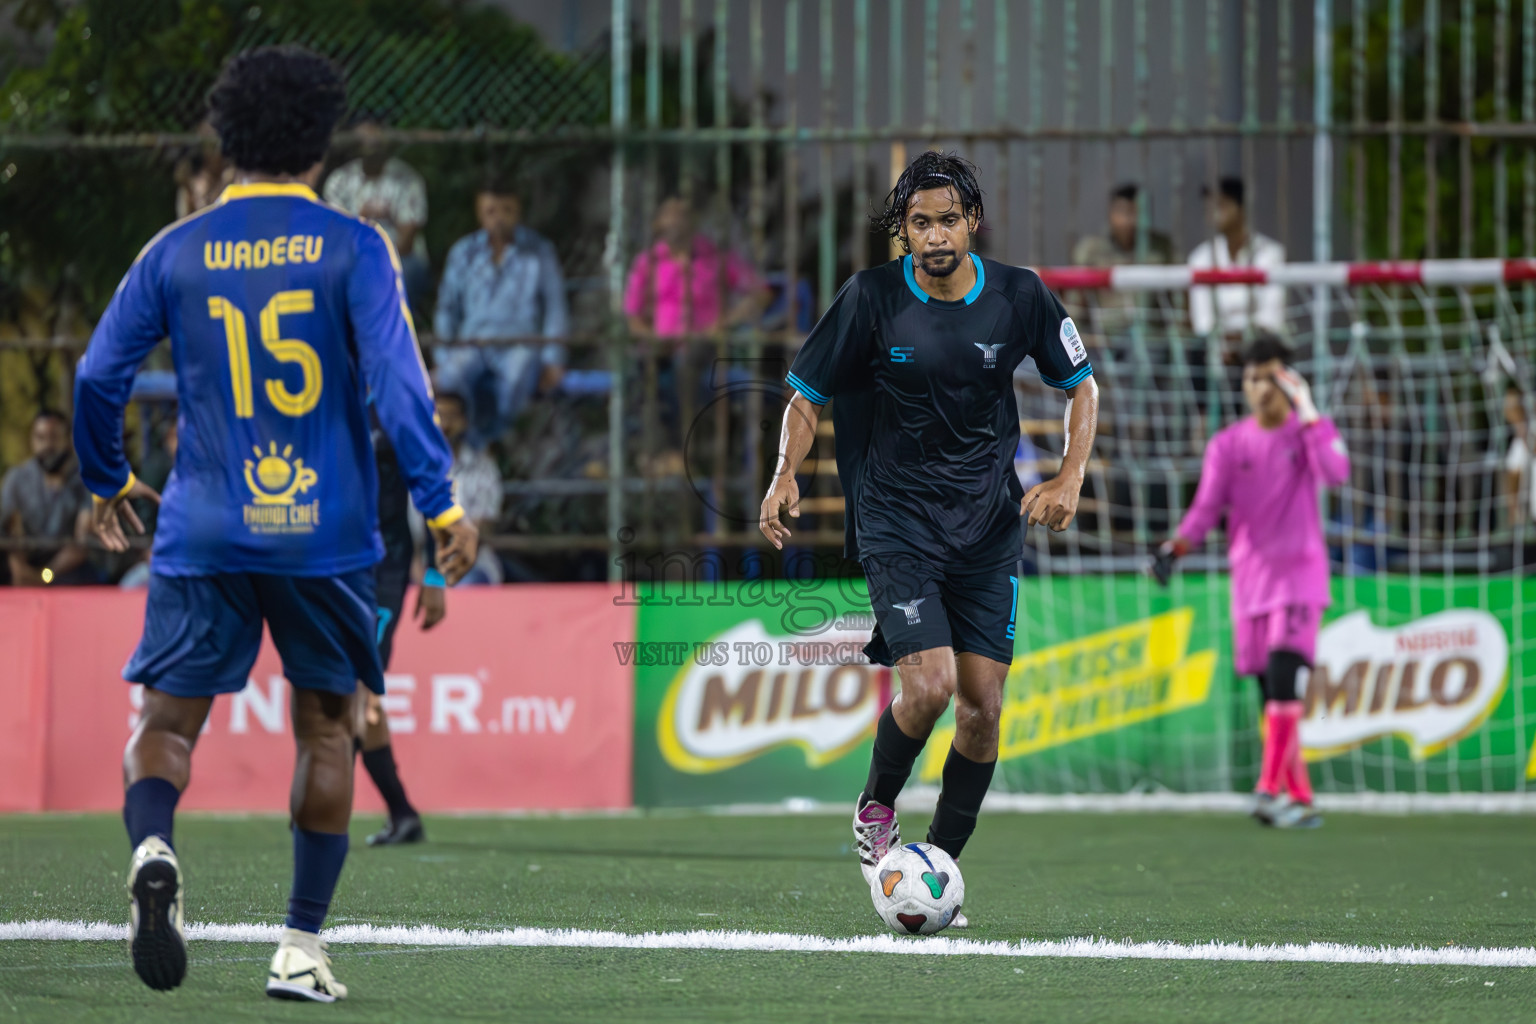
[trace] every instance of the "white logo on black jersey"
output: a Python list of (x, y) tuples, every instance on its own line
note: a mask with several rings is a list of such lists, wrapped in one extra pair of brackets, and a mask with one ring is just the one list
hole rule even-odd
[(1085, 347), (1072, 319), (1068, 317), (1061, 322), (1059, 334), (1060, 341), (1072, 365), (1079, 366), (1087, 361), (1087, 353)]
[(926, 598), (918, 598), (907, 602), (893, 602), (893, 608), (903, 611), (908, 625), (920, 624), (921, 620), (918, 607)]
[(1001, 343), (988, 345), (980, 343), (973, 343), (977, 348), (981, 350), (983, 357), (983, 368), (995, 368), (997, 361), (997, 350), (1001, 347)]

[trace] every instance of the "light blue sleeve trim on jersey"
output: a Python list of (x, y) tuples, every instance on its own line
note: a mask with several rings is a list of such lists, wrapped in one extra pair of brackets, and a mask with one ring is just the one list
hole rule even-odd
[(1093, 374), (1093, 367), (1089, 363), (1064, 382), (1058, 382), (1051, 379), (1042, 374), (1040, 376), (1041, 381), (1051, 387), (1063, 390), (1068, 390), (1076, 386)]
[(789, 384), (815, 404), (824, 405), (829, 402), (829, 397), (823, 395), (818, 391), (808, 385), (791, 371), (786, 378)]

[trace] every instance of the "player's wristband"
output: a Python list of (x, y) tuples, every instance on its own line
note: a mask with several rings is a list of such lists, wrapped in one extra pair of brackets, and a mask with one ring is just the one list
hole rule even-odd
[(103, 497), (93, 493), (92, 497), (95, 504), (103, 504), (120, 499), (128, 493), (133, 487), (138, 480), (130, 469), (126, 483), (111, 497)]
[(464, 509), (455, 502), (450, 508), (435, 517), (426, 520), (428, 527), (432, 529), (444, 529), (464, 518), (465, 514)]
[(431, 587), (442, 588), (446, 586), (445, 579), (439, 570), (435, 568), (428, 568), (425, 572), (423, 578), (423, 587)]

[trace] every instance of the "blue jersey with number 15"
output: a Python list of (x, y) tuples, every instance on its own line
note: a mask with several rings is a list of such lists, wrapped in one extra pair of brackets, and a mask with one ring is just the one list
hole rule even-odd
[(404, 299), (397, 258), (386, 236), (374, 225), (322, 203), (303, 185), (254, 184), (230, 186), (216, 205), (166, 228), (139, 255), (97, 327), (76, 375), (75, 441), (86, 487), (103, 500), (125, 491), (134, 482), (123, 449), (122, 415), (137, 367), (162, 338), (170, 337), (180, 403), (178, 449), (154, 537), (152, 571), (166, 576), (250, 572), (297, 576), (333, 575), (372, 565), (383, 555), (377, 527), (377, 479), (366, 403), (370, 393), (416, 505), (435, 527), (462, 517), (449, 480), (451, 453), (435, 421), (431, 392)]

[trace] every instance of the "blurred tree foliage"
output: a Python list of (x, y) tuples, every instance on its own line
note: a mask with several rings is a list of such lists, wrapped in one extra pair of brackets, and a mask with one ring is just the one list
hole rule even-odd
[[(1339, 146), (1348, 166), (1342, 198), (1344, 209), (1354, 218), (1341, 243), (1362, 231), (1365, 248), (1361, 258), (1382, 260), (1391, 256), (1391, 225), (1395, 219), (1400, 231), (1400, 259), (1532, 255), (1524, 246), (1523, 178), (1528, 161), (1536, 160), (1536, 150), (1528, 140), (1471, 139), (1471, 193), (1474, 199), (1470, 226), (1462, 221), (1461, 139), (1453, 135), (1430, 137), (1405, 134), (1400, 141), (1401, 210), (1391, 211), (1391, 145), (1387, 137), (1371, 136)], [(1472, 0), (1470, 20), (1462, 20), (1462, 4), (1441, 0), (1437, 27), (1426, 22), (1426, 0), (1402, 0), (1402, 31), (1398, 36), (1401, 116), (1404, 122), (1496, 122), (1501, 88), (1508, 120), (1521, 121), (1525, 49), (1521, 44), (1520, 5), (1510, 5), (1504, 38), (1497, 37), (1499, 0)], [(1370, 3), (1361, 36), (1352, 22), (1341, 23), (1333, 35), (1334, 122), (1344, 127), (1360, 117), (1376, 125), (1393, 120), (1393, 37), (1389, 4)], [(1505, 251), (1499, 251), (1495, 202), (1497, 170), (1502, 162), (1507, 177), (1509, 198), (1503, 225), (1508, 237)], [(1472, 82), (1470, 114), (1464, 109), (1462, 48), (1470, 33)], [(1364, 110), (1356, 110), (1356, 48), (1363, 42)], [(1426, 96), (1432, 54), (1438, 69), (1438, 88), (1432, 104)], [(1507, 53), (1507, 75), (1500, 83), (1494, 54), (1501, 45)], [(1360, 167), (1364, 168), (1363, 207), (1355, 185)], [(1437, 176), (1433, 195), (1429, 194), (1429, 162)], [(1433, 208), (1434, 239), (1429, 238)]]
[[(46, 51), (41, 63), (25, 63), (18, 53), (0, 54), (0, 133), (85, 135), (192, 131), (203, 120), (205, 92), (229, 54), (248, 47), (279, 42), (301, 42), (337, 60), (348, 77), (350, 106), (402, 129), (496, 128), (541, 130), (557, 125), (604, 123), (608, 112), (606, 63), (553, 52), (528, 28), (491, 9), (443, 0), (187, 0), (0, 0), (0, 7)], [(99, 313), (136, 250), (170, 218), (174, 191), (170, 167), (181, 152), (139, 148), (20, 148), (0, 142), (6, 161), (0, 193), (0, 218), (7, 235), (0, 243), (0, 274), (13, 283), (23, 268), (54, 281), (71, 265), (85, 310)], [(414, 148), (409, 159), (439, 190), (462, 194), (484, 171), (486, 161), (508, 162), (511, 154), (443, 146)]]
[[(427, 180), (430, 216), (424, 237), (437, 270), (454, 240), (475, 229), (472, 194), (488, 171), (509, 175), (524, 186), (526, 220), (555, 243), (569, 276), (600, 274), (608, 219), (606, 177), (613, 145), (582, 130), (606, 127), (611, 113), (610, 55), (606, 39), (575, 53), (558, 53), (499, 9), (464, 0), (0, 0), (0, 15), (21, 30), (0, 39), (0, 336), (83, 335), (109, 300), (122, 274), (144, 243), (175, 216), (174, 166), (200, 147), (155, 142), (154, 133), (189, 134), (203, 123), (205, 93), (229, 55), (256, 45), (299, 42), (333, 58), (347, 74), (350, 112), (401, 130), (512, 130), (537, 139), (527, 144), (422, 140), (396, 151)], [(745, 249), (753, 219), (762, 224), (770, 264), (793, 264), (782, 248), (789, 219), (781, 201), (785, 153), (774, 143), (729, 146), (723, 163), (714, 143), (632, 146), (629, 246), (640, 247), (648, 235), (650, 199), (681, 191), (693, 194), (706, 231)], [(0, 469), (23, 455), (25, 423), (39, 406), (68, 406), (69, 363), (75, 355), (0, 351)], [(729, 93), (720, 112), (713, 80), (716, 39), (708, 29), (696, 39), (694, 65), (695, 124), (745, 126), (751, 119), (750, 100)], [(670, 45), (659, 52), (662, 89), (658, 126), (681, 128), (682, 54)], [(631, 125), (646, 126), (646, 44), (638, 34), (631, 56)], [(805, 196), (796, 212), (802, 249), (813, 241), (814, 203)], [(765, 187), (755, 208), (749, 195), (756, 160)], [(357, 154), (343, 139), (330, 155), (332, 167)]]
[[(7, 142), (7, 136), (103, 136), (195, 130), (204, 118), (204, 95), (228, 56), (253, 45), (299, 42), (335, 59), (348, 76), (350, 107), (401, 129), (497, 128), (550, 133), (558, 126), (606, 124), (609, 100), (607, 53), (561, 54), (546, 47), (534, 31), (494, 9), (447, 0), (0, 0), (0, 15), (18, 28), (0, 46), (0, 338), (83, 333), (101, 312), (137, 251), (175, 215), (173, 166), (191, 151), (178, 145), (53, 146)], [(578, 220), (589, 180), (605, 162), (578, 148), (522, 148), (459, 144), (413, 146), (401, 154), (429, 181), (428, 246), (439, 261), (455, 238), (474, 228), (470, 194), (491, 166), (523, 178), (546, 201), (530, 205), (529, 220), (561, 242), (556, 226)], [(68, 405), (68, 355), (0, 350), (0, 466), (13, 464), (24, 452), (24, 425), (38, 407)], [(332, 162), (352, 156), (341, 146)], [(540, 179), (559, 185), (541, 190)]]

